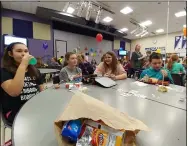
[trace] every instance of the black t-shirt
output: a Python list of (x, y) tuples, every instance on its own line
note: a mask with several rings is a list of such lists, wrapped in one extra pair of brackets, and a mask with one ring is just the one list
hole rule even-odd
[[(27, 72), (25, 73), (24, 84), (23, 88), (20, 95), (16, 97), (13, 97), (9, 95), (2, 89), (2, 94), (3, 96), (2, 101), (3, 113), (7, 114), (5, 113), (12, 111), (18, 111), (21, 107), (24, 104), (35, 95), (38, 93), (39, 93), (39, 85), (43, 84), (43, 79), (41, 77), (40, 71), (38, 71), (39, 73), (39, 77), (38, 79), (34, 79), (29, 76)], [(1, 80), (0, 85), (4, 82), (8, 80), (13, 79), (15, 75), (7, 70), (3, 68), (1, 70)]]

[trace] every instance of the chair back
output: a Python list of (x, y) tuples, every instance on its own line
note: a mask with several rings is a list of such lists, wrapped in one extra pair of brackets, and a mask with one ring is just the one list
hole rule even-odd
[[(3, 113), (3, 101), (2, 96), (0, 96), (0, 118), (2, 118), (2, 120), (5, 126), (11, 128), (12, 127), (12, 123), (11, 123), (7, 121), (4, 114)], [(3, 90), (0, 86), (0, 95), (4, 95), (3, 94)]]
[(175, 85), (183, 86), (183, 78), (184, 74), (171, 74), (173, 80)]

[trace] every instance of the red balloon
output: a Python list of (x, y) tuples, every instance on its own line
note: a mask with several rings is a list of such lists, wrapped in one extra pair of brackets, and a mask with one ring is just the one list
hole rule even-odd
[(101, 42), (103, 39), (103, 38), (102, 34), (98, 33), (96, 36), (96, 38), (97, 42)]

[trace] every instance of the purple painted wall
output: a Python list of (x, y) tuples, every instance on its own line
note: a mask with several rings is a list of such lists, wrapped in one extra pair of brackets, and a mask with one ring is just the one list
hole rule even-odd
[[(28, 46), (30, 53), (31, 54), (36, 57), (52, 56), (51, 57), (53, 56), (53, 45), (52, 41), (39, 40), (35, 39), (28, 39)], [(48, 45), (48, 49), (47, 47), (46, 52), (43, 48), (43, 43), (45, 43), (45, 41)]]
[[(40, 18), (33, 14), (21, 12), (13, 10), (5, 9), (3, 9), (2, 12), (2, 16), (7, 17), (11, 17), (17, 19), (31, 21), (36, 22), (43, 23), (51, 25), (51, 40), (45, 41), (46, 40), (32, 39), (28, 39), (28, 47), (30, 51), (30, 53), (36, 57), (43, 57), (45, 56), (43, 55), (48, 55), (53, 56), (54, 49), (53, 45), (54, 47), (53, 40), (53, 34), (52, 23), (51, 21)], [(46, 49), (46, 54), (45, 53), (43, 48), (42, 47), (42, 46), (44, 42), (47, 42), (48, 46), (47, 51)]]

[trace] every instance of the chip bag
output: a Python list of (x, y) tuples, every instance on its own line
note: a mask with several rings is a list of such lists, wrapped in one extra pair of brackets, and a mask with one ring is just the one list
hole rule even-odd
[(82, 124), (80, 120), (73, 120), (66, 122), (63, 127), (62, 132), (63, 133), (61, 133), (63, 137), (67, 139), (70, 143), (74, 143), (74, 142), (76, 143), (81, 130), (81, 128)]

